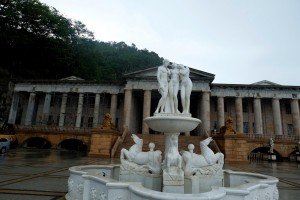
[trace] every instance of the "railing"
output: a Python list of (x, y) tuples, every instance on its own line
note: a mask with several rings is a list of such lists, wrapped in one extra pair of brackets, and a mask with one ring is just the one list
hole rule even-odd
[(91, 133), (91, 128), (83, 128), (67, 127), (49, 126), (45, 126), (37, 125), (33, 126), (15, 125), (15, 129), (16, 131), (20, 130), (27, 131), (31, 131), (48, 132), (71, 132), (75, 134), (78, 133)]
[(112, 149), (111, 150), (111, 157), (113, 158), (120, 144), (122, 144), (126, 136), (129, 132), (129, 130), (127, 126), (124, 126), (124, 130), (121, 136), (118, 137)]
[(300, 137), (299, 136), (291, 135), (274, 135), (258, 134), (245, 134), (246, 137), (247, 135), (248, 140), (259, 141), (267, 141), (271, 138), (276, 142), (298, 142), (300, 139)]
[(267, 160), (268, 158), (267, 159), (267, 154), (266, 154), (259, 152), (251, 152), (248, 156), (248, 160), (253, 161), (258, 161)]

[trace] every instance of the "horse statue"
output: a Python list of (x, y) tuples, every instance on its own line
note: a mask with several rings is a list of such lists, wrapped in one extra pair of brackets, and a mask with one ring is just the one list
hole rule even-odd
[(161, 168), (162, 152), (158, 150), (154, 151), (155, 145), (154, 143), (149, 143), (149, 147), (150, 151), (146, 152), (142, 152), (143, 140), (144, 139), (140, 139), (137, 135), (133, 134), (132, 133), (131, 137), (135, 143), (133, 146), (131, 146), (129, 150), (122, 148), (120, 156), (122, 167), (126, 169), (139, 169), (136, 171), (145, 171), (142, 169), (147, 169), (149, 173), (152, 173), (157, 174), (161, 173)]
[(195, 174), (197, 171), (201, 171), (201, 168), (209, 166), (212, 166), (217, 164), (217, 166), (215, 166), (216, 170), (215, 171), (219, 169), (222, 169), (224, 162), (224, 154), (222, 153), (215, 153), (208, 147), (209, 143), (213, 140), (210, 136), (208, 138), (200, 142), (201, 155), (200, 155), (193, 153), (194, 148), (194, 144), (189, 144), (188, 147), (189, 151), (183, 151), (182, 155), (184, 166), (184, 172), (186, 176), (190, 176)]

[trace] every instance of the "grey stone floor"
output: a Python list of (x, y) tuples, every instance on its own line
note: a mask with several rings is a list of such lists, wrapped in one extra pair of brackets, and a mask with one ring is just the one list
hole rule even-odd
[[(14, 149), (1, 156), (0, 154), (0, 200), (62, 200), (67, 191), (68, 168), (75, 165), (96, 164), (107, 164), (111, 162), (120, 162), (117, 160), (102, 159), (94, 158), (90, 158), (75, 152), (66, 151), (50, 150), (24, 149)], [(245, 164), (226, 164), (225, 168), (252, 172), (256, 172), (273, 176), (278, 177), (280, 181), (278, 185), (280, 197), (281, 200), (287, 200), (300, 199), (300, 164), (289, 162), (272, 163), (264, 162), (255, 162), (257, 163)]]

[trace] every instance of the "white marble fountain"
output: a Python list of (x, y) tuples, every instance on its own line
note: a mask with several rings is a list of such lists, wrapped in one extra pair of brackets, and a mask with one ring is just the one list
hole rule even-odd
[[(192, 89), (192, 83), (189, 77), (189, 68), (185, 66), (172, 63), (165, 59), (163, 65), (158, 68), (157, 76), (161, 98), (153, 117), (149, 117), (144, 120), (152, 130), (165, 133), (165, 148), (163, 157), (161, 151), (155, 149), (155, 143), (149, 143), (149, 152), (142, 152), (143, 140), (132, 133), (132, 138), (135, 143), (129, 150), (122, 148), (120, 156), (121, 164), (76, 166), (69, 168), (70, 176), (68, 182), (68, 192), (66, 195), (66, 200), (127, 200), (131, 199), (136, 200), (143, 199), (156, 200), (160, 199), (173, 200), (173, 199), (182, 200), (190, 199), (196, 200), (213, 199), (240, 200), (264, 199), (277, 200), (279, 196), (277, 187), (278, 179), (270, 176), (259, 174), (244, 172), (239, 172), (228, 170), (223, 170), (224, 156), (222, 153), (214, 153), (208, 146), (212, 140), (211, 136), (200, 142), (201, 155), (195, 154), (193, 143), (187, 146), (188, 151), (178, 152), (178, 137), (181, 132), (187, 132), (196, 128), (201, 120), (191, 117), (190, 110), (190, 96)], [(182, 113), (178, 109), (178, 101), (177, 96), (179, 89), (182, 103)]]

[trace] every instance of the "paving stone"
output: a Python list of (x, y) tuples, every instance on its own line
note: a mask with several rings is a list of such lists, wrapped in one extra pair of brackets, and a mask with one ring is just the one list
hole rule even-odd
[[(120, 159), (104, 159), (87, 157), (82, 154), (70, 151), (49, 150), (23, 149), (13, 149), (0, 157), (0, 200), (13, 200), (18, 199), (27, 200), (48, 200), (63, 197), (67, 191), (67, 182), (69, 174), (68, 168), (72, 166), (92, 164), (107, 164), (111, 163), (120, 164)], [(278, 187), (280, 196), (280, 200), (298, 199), (300, 195), (300, 165), (295, 162), (283, 162), (271, 163), (266, 161), (246, 163), (238, 164), (224, 164), (225, 169), (230, 169), (238, 171), (245, 171), (270, 175), (278, 177), (280, 180)]]

